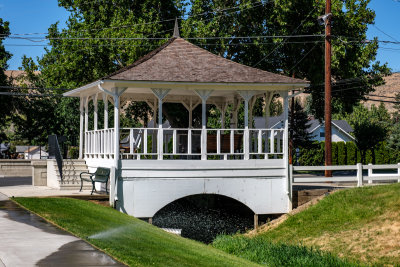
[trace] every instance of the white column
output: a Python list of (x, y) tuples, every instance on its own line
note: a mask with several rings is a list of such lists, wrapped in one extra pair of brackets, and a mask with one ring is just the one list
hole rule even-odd
[(255, 96), (253, 96), (250, 101), (249, 106), (249, 128), (253, 128), (253, 110), (255, 103), (257, 99), (257, 97)]
[(94, 99), (93, 97), (94, 111), (94, 130), (97, 130), (98, 128), (98, 94), (95, 94)]
[(104, 110), (104, 129), (108, 129), (108, 98), (106, 93), (103, 93)]
[(248, 128), (249, 120), (248, 112), (249, 110), (249, 100), (258, 92), (254, 91), (251, 91), (248, 90), (244, 91), (237, 91), (244, 100), (244, 105), (245, 103), (244, 110), (244, 117), (245, 115), (244, 122), (244, 127), (245, 125), (244, 134), (244, 159), (247, 160), (249, 159), (249, 150), (250, 146), (249, 131), (249, 126)]
[(269, 124), (270, 110), (270, 106), (274, 93), (272, 92), (268, 92), (266, 93), (265, 94), (265, 128), (267, 129)]
[(89, 97), (87, 97), (89, 96), (85, 97), (84, 105), (85, 111), (85, 123), (84, 128), (86, 133), (88, 130), (88, 107)]
[(84, 136), (84, 147), (85, 153), (89, 153), (89, 145), (90, 145), (88, 136), (87, 131), (88, 133), (88, 106), (89, 98), (90, 97), (86, 96), (84, 102)]
[(84, 99), (81, 95), (80, 100), (80, 126), (79, 143), (79, 159), (82, 159), (83, 157), (83, 152), (84, 134), (84, 115), (85, 97)]
[(288, 118), (289, 106), (288, 99), (289, 99), (287, 90), (284, 92), (280, 92), (280, 96), (283, 97), (283, 105), (284, 124), (283, 143), (283, 155), (284, 165), (286, 169), (286, 177), (288, 201), (288, 208), (290, 208), (291, 204), (292, 187), (290, 179), (291, 179), (289, 162), (288, 151), (288, 140), (289, 136), (288, 131)]
[(207, 133), (206, 128), (207, 124), (206, 111), (206, 102), (208, 98), (211, 94), (213, 90), (195, 90), (195, 91), (201, 99), (202, 103), (202, 122), (201, 141), (201, 160), (206, 160), (207, 158)]
[(159, 89), (161, 88), (153, 89), (152, 87), (152, 90), (155, 96), (157, 97), (158, 101), (158, 113), (159, 111), (158, 122), (159, 126), (158, 127), (158, 143), (157, 148), (158, 152), (158, 160), (162, 160), (163, 158), (163, 138), (162, 119), (162, 106), (163, 100), (170, 90), (171, 89)]
[(283, 104), (284, 104), (283, 108), (283, 112), (284, 118), (283, 117), (284, 125), (283, 144), (283, 152), (285, 164), (285, 166), (288, 166), (289, 161), (288, 156), (288, 137), (289, 139), (288, 130), (288, 111), (289, 113), (288, 106), (289, 108), (288, 99), (288, 92), (286, 91), (280, 93), (281, 97), (283, 97)]
[(120, 137), (120, 115), (119, 117), (120, 111), (120, 97), (122, 93), (127, 89), (125, 88), (113, 88), (112, 90), (113, 94), (114, 106), (114, 165), (118, 170), (119, 166), (119, 163), (120, 151), (119, 147)]

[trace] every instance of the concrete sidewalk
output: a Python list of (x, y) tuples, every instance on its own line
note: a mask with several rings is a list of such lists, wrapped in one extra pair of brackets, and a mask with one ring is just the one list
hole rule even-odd
[[(79, 190), (61, 190), (48, 187), (44, 186), (20, 185), (15, 185), (13, 186), (0, 186), (0, 193), (1, 193), (9, 197), (35, 197), (58, 196), (81, 196), (90, 195), (91, 190), (83, 190), (80, 193)], [(93, 195), (96, 196), (100, 195), (95, 192)], [(100, 193), (105, 194), (105, 191)]]
[(35, 215), (18, 206), (4, 195), (0, 193), (0, 267), (35, 266), (124, 266), (102, 252), (94, 248), (82, 240), (58, 228)]

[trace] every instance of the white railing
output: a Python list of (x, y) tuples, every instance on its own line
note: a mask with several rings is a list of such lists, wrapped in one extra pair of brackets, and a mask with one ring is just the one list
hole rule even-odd
[(99, 130), (87, 131), (85, 134), (85, 156), (89, 158), (113, 158), (114, 152), (114, 129), (103, 129)]
[[(125, 128), (120, 130), (120, 154), (123, 159), (207, 159), (221, 159), (225, 160), (232, 159), (258, 159), (283, 158), (285, 149), (283, 139), (285, 129), (205, 129), (153, 128)], [(114, 141), (113, 129), (89, 131), (85, 133), (85, 155), (88, 157), (113, 157)]]
[[(357, 183), (357, 186), (363, 186), (365, 181), (367, 181), (369, 185), (375, 182), (390, 181), (395, 181), (400, 182), (400, 164), (376, 165), (369, 164), (365, 165), (359, 163), (355, 165), (324, 166), (290, 166), (291, 181), (295, 183), (313, 183), (336, 182), (353, 182)], [(293, 171), (299, 172), (300, 171), (306, 172), (325, 171), (325, 170), (338, 171), (354, 171), (355, 175), (336, 175), (332, 177), (328, 177), (315, 175), (306, 176), (309, 174), (304, 174), (296, 176), (293, 175)], [(374, 172), (374, 170), (386, 170), (386, 172)], [(366, 175), (364, 175), (363, 170), (368, 170)]]

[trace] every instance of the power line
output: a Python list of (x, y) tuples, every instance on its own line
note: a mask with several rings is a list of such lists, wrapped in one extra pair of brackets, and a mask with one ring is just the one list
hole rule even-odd
[(382, 33), (387, 36), (393, 40), (397, 42), (399, 42), (397, 39), (386, 33), (375, 25), (373, 23), (372, 26)]
[(10, 86), (0, 86), (0, 89), (12, 89), (21, 90), (25, 89), (34, 90), (55, 90), (68, 91), (72, 89), (62, 88), (47, 88), (31, 87), (26, 87)]
[(11, 96), (20, 96), (37, 97), (63, 97), (63, 95), (57, 94), (36, 94), (22, 93), (6, 92), (0, 92), (0, 95)]
[[(165, 40), (170, 38), (162, 37), (152, 37), (148, 38), (144, 37), (45, 37), (47, 38), (39, 37), (28, 37), (30, 38), (22, 37), (5, 37), (11, 39), (19, 39), (28, 40), (34, 42), (41, 42), (47, 40)], [(184, 38), (187, 40), (209, 40), (232, 39), (245, 39), (276, 38), (308, 38), (323, 37), (324, 35), (319, 34), (317, 35), (276, 35), (254, 36), (241, 36), (219, 37), (192, 37)]]
[[(75, 47), (157, 47), (160, 45), (156, 44), (152, 45), (153, 44), (92, 44), (84, 45), (68, 44), (64, 44), (64, 46)], [(227, 44), (217, 43), (193, 43), (194, 45), (201, 46), (235, 46), (258, 45), (274, 45), (274, 46), (278, 43), (283, 43), (283, 41), (282, 42), (278, 42), (272, 43), (268, 42), (246, 43), (231, 43)], [(44, 47), (53, 46), (50, 44), (3, 44), (6, 46), (12, 46), (33, 47)], [(284, 42), (286, 44), (306, 44), (323, 43), (323, 41), (300, 41), (296, 42)]]
[(292, 68), (290, 68), (288, 72), (290, 73), (293, 69), (301, 63), (313, 50), (317, 47), (318, 43), (316, 43), (302, 58), (298, 61), (297, 62)]
[[(152, 22), (141, 23), (124, 25), (109, 27), (99, 28), (71, 31), (68, 32), (71, 33), (76, 33), (83, 32), (96, 31), (112, 29), (130, 28), (138, 26), (142, 26), (149, 25), (158, 24), (166, 22), (174, 21), (176, 19), (174, 18), (170, 18), (172, 19), (168, 19)], [(186, 16), (186, 20), (193, 17), (201, 16), (213, 13), (218, 13), (236, 9), (241, 8), (240, 6), (236, 6), (227, 8), (223, 9), (220, 9), (208, 11), (201, 13), (189, 15), (184, 15), (182, 16)], [(250, 6), (242, 9), (243, 10), (239, 10), (232, 12), (232, 13), (250, 9), (264, 5), (261, 1), (256, 3), (249, 5)], [(38, 32), (34, 33), (24, 33), (10, 34), (16, 36), (38, 35), (44, 35), (49, 34), (48, 32), (44, 33), (41, 33)], [(7, 34), (0, 34), (0, 36), (7, 36)], [(183, 20), (183, 18), (178, 18), (179, 20)], [(268, 3), (275, 2), (273, 1), (269, 2), (266, 3)]]
[[(255, 67), (263, 61), (273, 53), (280, 47), (282, 46), (282, 44), (277, 46), (274, 49), (264, 57), (262, 59), (252, 66), (253, 67)], [(308, 18), (316, 8), (316, 5), (312, 11), (310, 11), (310, 12), (306, 17), (306, 18), (301, 21), (301, 22), (295, 29), (292, 33), (292, 35), (298, 30)]]

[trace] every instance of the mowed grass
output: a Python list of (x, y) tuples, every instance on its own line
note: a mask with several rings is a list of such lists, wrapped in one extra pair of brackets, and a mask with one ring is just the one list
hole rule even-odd
[[(391, 185), (375, 186), (342, 190), (334, 193), (326, 197), (317, 204), (295, 215), (291, 216), (276, 228), (247, 235), (223, 236), (214, 241), (214, 246), (236, 255), (259, 263), (263, 262), (264, 258), (268, 258), (269, 249), (257, 249), (261, 246), (269, 247), (272, 243), (276, 245), (284, 243), (283, 250), (290, 249), (290, 246), (301, 247), (305, 249), (317, 248), (330, 253), (328, 259), (332, 265), (351, 264), (334, 260), (332, 255), (336, 255), (343, 259), (368, 265), (391, 265), (396, 266), (400, 265), (400, 183)], [(258, 250), (260, 255), (254, 252)], [(294, 253), (303, 253), (299, 251)]]
[(104, 207), (87, 201), (64, 198), (14, 198), (15, 201), (30, 210), (79, 237), (91, 243), (115, 258), (131, 266), (259, 266), (247, 260), (239, 258), (207, 245), (171, 234), (139, 220), (108, 207)]

